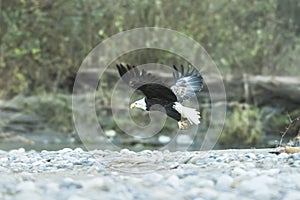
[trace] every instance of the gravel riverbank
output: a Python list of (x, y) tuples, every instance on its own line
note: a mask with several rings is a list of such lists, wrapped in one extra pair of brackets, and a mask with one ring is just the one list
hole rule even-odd
[(271, 149), (253, 150), (232, 150), (203, 152), (199, 151), (191, 152), (150, 151), (134, 152), (124, 149), (119, 152), (113, 151), (103, 151), (99, 150), (87, 152), (80, 149), (73, 150), (67, 148), (57, 151), (26, 151), (22, 149), (8, 151), (0, 151), (0, 199), (61, 199), (76, 200), (99, 199), (216, 199), (224, 200), (241, 199), (300, 199), (300, 153), (293, 154), (282, 153), (278, 155), (269, 153)]

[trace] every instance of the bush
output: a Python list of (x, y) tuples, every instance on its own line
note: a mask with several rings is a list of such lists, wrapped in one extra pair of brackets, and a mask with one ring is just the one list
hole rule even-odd
[[(170, 28), (186, 34), (194, 39), (202, 45), (212, 57), (223, 73), (246, 73), (259, 74), (263, 73), (280, 74), (299, 74), (298, 68), (300, 47), (299, 34), (299, 14), (300, 7), (297, 1), (290, 0), (284, 1), (280, 0), (228, 1), (230, 0), (214, 1), (207, 0), (201, 1), (187, 1), (165, 2), (160, 0), (152, 1), (109, 1), (81, 0), (67, 1), (60, 0), (52, 1), (22, 0), (18, 1), (2, 0), (0, 39), (1, 46), (0, 59), (0, 73), (6, 75), (0, 79), (1, 97), (10, 97), (20, 93), (29, 94), (45, 92), (70, 92), (79, 65), (92, 48), (100, 42), (118, 32), (138, 27), (152, 26)], [(148, 53), (137, 55), (132, 54), (128, 62), (135, 63), (143, 63), (145, 57), (152, 58), (161, 55)], [(163, 58), (160, 62), (170, 64)]]
[(226, 119), (224, 130), (220, 137), (220, 143), (224, 145), (229, 146), (229, 145), (233, 148), (235, 147), (256, 146), (262, 143), (263, 136), (263, 132), (262, 128), (263, 128), (260, 109), (254, 106), (250, 106), (246, 104), (240, 104), (236, 103), (232, 105), (232, 109)]

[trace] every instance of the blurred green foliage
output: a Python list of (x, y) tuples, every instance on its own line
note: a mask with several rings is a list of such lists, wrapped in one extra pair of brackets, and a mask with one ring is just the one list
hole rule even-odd
[(48, 94), (44, 95), (33, 96), (26, 98), (23, 101), (22, 109), (24, 113), (33, 114), (37, 114), (44, 124), (46, 124), (44, 128), (51, 128), (51, 129), (61, 133), (70, 133), (73, 131), (72, 116), (71, 95), (55, 94)]
[(223, 144), (226, 146), (237, 147), (246, 146), (250, 147), (259, 145), (262, 141), (264, 135), (263, 128), (262, 117), (261, 119), (262, 114), (260, 109), (256, 107), (245, 104), (234, 103), (229, 114), (226, 119), (224, 130), (219, 140), (221, 144)]
[[(229, 74), (238, 75), (246, 73), (253, 74), (278, 75), (300, 75), (299, 68), (300, 56), (300, 4), (298, 0), (266, 0), (238, 1), (234, 0), (170, 1), (156, 0), (152, 1), (140, 0), (105, 1), (101, 0), (75, 0), (71, 1), (57, 0), (53, 1), (47, 0), (0, 0), (0, 7), (0, 98), (10, 98), (18, 94), (33, 95), (37, 96), (34, 101), (25, 102), (24, 106), (25, 111), (36, 113), (50, 125), (54, 130), (62, 132), (69, 132), (73, 131), (70, 101), (70, 97), (56, 93), (72, 93), (73, 82), (80, 64), (90, 51), (99, 43), (117, 33), (139, 27), (162, 27), (172, 29), (187, 35), (202, 45), (207, 51), (217, 65), (222, 74)], [(237, 104), (231, 108), (226, 121), (224, 132), (219, 141), (227, 146), (256, 145), (260, 143), (265, 133), (276, 132), (278, 135), (289, 122), (288, 117), (282, 113), (264, 116), (264, 111), (255, 106), (241, 107)], [(183, 59), (169, 52), (155, 50), (143, 49), (120, 57), (117, 61), (138, 64), (152, 62), (182, 64)], [(98, 116), (107, 116), (99, 119), (104, 128), (118, 130), (116, 123), (111, 119), (110, 102), (110, 92), (114, 78), (104, 76), (101, 87), (104, 88), (96, 105), (102, 108)], [(133, 112), (132, 116), (140, 123), (148, 123), (146, 114), (141, 112)], [(168, 133), (177, 128), (177, 124), (168, 118), (164, 132)], [(202, 109), (202, 124), (209, 125), (209, 110)], [(290, 115), (299, 117), (299, 109)], [(299, 129), (299, 125), (290, 130), (295, 133)], [(128, 124), (127, 118), (121, 123)]]
[[(0, 97), (10, 97), (20, 93), (28, 94), (48, 92), (71, 92), (73, 80), (81, 62), (93, 47), (100, 42), (116, 33), (138, 27), (154, 26), (174, 29), (191, 37), (202, 45), (212, 57), (223, 73), (279, 74), (299, 74), (299, 64), (300, 43), (299, 39), (300, 27), (300, 6), (297, 0), (267, 0), (239, 1), (229, 0), (177, 1), (164, 1), (160, 0), (150, 1), (131, 0), (112, 1), (79, 0), (69, 1), (59, 0), (53, 1), (47, 0), (43, 1), (35, 0), (1, 0), (0, 39), (0, 72), (1, 76), (0, 83)], [(143, 54), (133, 55), (129, 61), (133, 63), (143, 63), (145, 58), (151, 56), (148, 51)]]

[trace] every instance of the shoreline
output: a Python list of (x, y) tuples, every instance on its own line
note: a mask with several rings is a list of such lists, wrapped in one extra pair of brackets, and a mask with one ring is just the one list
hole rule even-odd
[(258, 199), (297, 199), (300, 194), (300, 153), (291, 154), (283, 153), (277, 155), (269, 152), (275, 149), (243, 149), (215, 150), (203, 152), (199, 151), (186, 152), (154, 151), (146, 150), (139, 152), (134, 152), (124, 148), (120, 151), (98, 150), (88, 152), (78, 148), (73, 150), (68, 148), (57, 151), (26, 151), (22, 149), (7, 151), (0, 151), (0, 199), (69, 199), (73, 200), (94, 199), (147, 199)]

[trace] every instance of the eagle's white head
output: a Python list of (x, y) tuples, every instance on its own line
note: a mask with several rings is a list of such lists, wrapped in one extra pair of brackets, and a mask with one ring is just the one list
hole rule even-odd
[(136, 108), (143, 109), (141, 110), (146, 110), (147, 106), (146, 108), (146, 104), (145, 97), (141, 99), (136, 101), (130, 105), (130, 107), (131, 109)]

